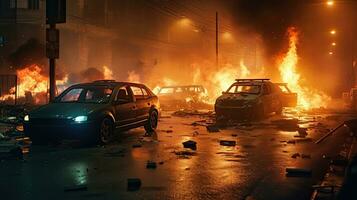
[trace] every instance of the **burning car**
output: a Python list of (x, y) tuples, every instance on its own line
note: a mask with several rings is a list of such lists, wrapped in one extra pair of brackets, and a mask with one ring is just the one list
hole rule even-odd
[(74, 85), (64, 91), (52, 102), (32, 111), (24, 117), (24, 126), (25, 134), (30, 137), (33, 143), (37, 144), (44, 143), (50, 140), (57, 141), (64, 138), (71, 138), (82, 139), (87, 142), (95, 142), (104, 144), (110, 142), (113, 137), (115, 128), (123, 130), (144, 126), (147, 133), (152, 133), (158, 125), (159, 105), (158, 99), (149, 88), (142, 84), (123, 82), (118, 82), (107, 80), (93, 82)]
[(286, 84), (282, 83), (273, 83), (268, 80), (270, 79), (237, 79), (236, 82), (231, 85), (226, 92), (223, 92), (221, 96), (217, 98), (215, 105), (215, 109), (217, 120), (234, 119), (240, 120), (245, 119), (253, 120), (254, 119), (259, 119), (273, 112), (280, 114), (283, 107), (291, 107), (296, 106), (297, 100), (297, 94), (290, 91)]
[(208, 102), (208, 96), (206, 90), (203, 86), (199, 85), (189, 85), (185, 86), (168, 86), (160, 88), (160, 89), (157, 95), (158, 95), (162, 109), (166, 110), (175, 109), (192, 109), (207, 108), (208, 104), (204, 102)]

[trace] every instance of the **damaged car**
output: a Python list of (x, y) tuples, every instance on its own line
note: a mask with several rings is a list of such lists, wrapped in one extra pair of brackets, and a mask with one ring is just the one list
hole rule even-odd
[(230, 86), (227, 91), (223, 92), (221, 96), (216, 99), (215, 105), (215, 109), (217, 121), (223, 121), (228, 119), (237, 120), (249, 120), (260, 119), (274, 112), (279, 115), (282, 111), (283, 107), (292, 107), (296, 106), (297, 100), (297, 94), (291, 92), (285, 83), (273, 83), (268, 79), (238, 79)]
[(126, 130), (142, 126), (143, 125), (148, 134), (154, 132), (158, 124), (159, 109), (159, 103), (158, 98), (149, 88), (142, 84), (123, 82), (117, 82), (109, 80), (104, 80), (74, 85), (70, 87), (63, 92), (50, 103), (33, 110), (24, 117), (24, 130), (26, 135), (29, 136), (34, 144), (39, 144), (51, 141), (57, 142), (63, 139), (80, 139), (85, 142), (107, 144), (113, 139), (114, 129)]
[(200, 85), (189, 85), (185, 86), (170, 86), (162, 87), (157, 94), (160, 100), (161, 108), (164, 110), (169, 110), (190, 109), (205, 109), (209, 107), (207, 103), (208, 101), (208, 97), (206, 89)]

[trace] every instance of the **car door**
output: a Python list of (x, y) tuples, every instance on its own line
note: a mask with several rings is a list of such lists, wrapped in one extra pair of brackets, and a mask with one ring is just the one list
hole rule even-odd
[(114, 109), (115, 111), (116, 125), (120, 127), (133, 123), (136, 120), (137, 108), (136, 104), (134, 100), (134, 97), (128, 86), (123, 86), (119, 88), (113, 101)]
[(134, 96), (135, 101), (136, 105), (136, 119), (137, 121), (141, 121), (147, 118), (147, 101), (144, 96), (144, 94), (141, 88), (142, 87), (140, 87), (136, 85), (131, 85), (130, 88)]
[(286, 83), (276, 83), (277, 87), (278, 86), (279, 91), (280, 99), (281, 102), (283, 107), (295, 107), (297, 104), (297, 93), (294, 93), (288, 88)]
[(262, 100), (265, 113), (269, 113), (273, 112), (273, 104), (272, 106), (273, 102), (273, 98), (272, 94), (271, 89), (268, 84), (263, 84), (262, 87), (262, 97), (261, 95)]
[(142, 86), (141, 88), (143, 93), (143, 100), (145, 100), (145, 105), (143, 105), (144, 107), (144, 112), (146, 116), (146, 118), (148, 118), (151, 107), (153, 103), (152, 100), (152, 95), (151, 97), (150, 93), (146, 87)]

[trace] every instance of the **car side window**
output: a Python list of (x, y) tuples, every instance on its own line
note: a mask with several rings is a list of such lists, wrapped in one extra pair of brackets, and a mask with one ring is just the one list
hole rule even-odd
[(147, 89), (142, 87), (142, 89), (141, 87), (144, 97), (146, 98), (150, 96), (147, 90)]
[(115, 101), (130, 101), (133, 99), (130, 97), (130, 93), (129, 93), (127, 88), (126, 87), (123, 87), (119, 88), (118, 92), (115, 98)]
[(69, 91), (61, 98), (61, 102), (71, 102), (78, 101), (81, 94), (83, 90), (83, 88), (75, 88)]
[(144, 99), (144, 95), (142, 90), (141, 89), (141, 88), (134, 86), (130, 86), (131, 89), (135, 98), (138, 100)]

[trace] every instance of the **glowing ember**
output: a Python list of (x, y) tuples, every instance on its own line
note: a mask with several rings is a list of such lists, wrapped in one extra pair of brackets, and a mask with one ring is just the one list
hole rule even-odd
[(288, 83), (288, 87), (294, 92), (298, 92), (298, 106), (304, 109), (318, 108), (322, 107), (326, 107), (330, 98), (322, 92), (306, 87), (301, 84), (301, 79), (300, 75), (297, 71), (298, 55), (297, 56), (298, 33), (295, 28), (288, 28), (289, 44), (289, 49), (278, 61), (279, 65), (279, 69), (282, 81)]

